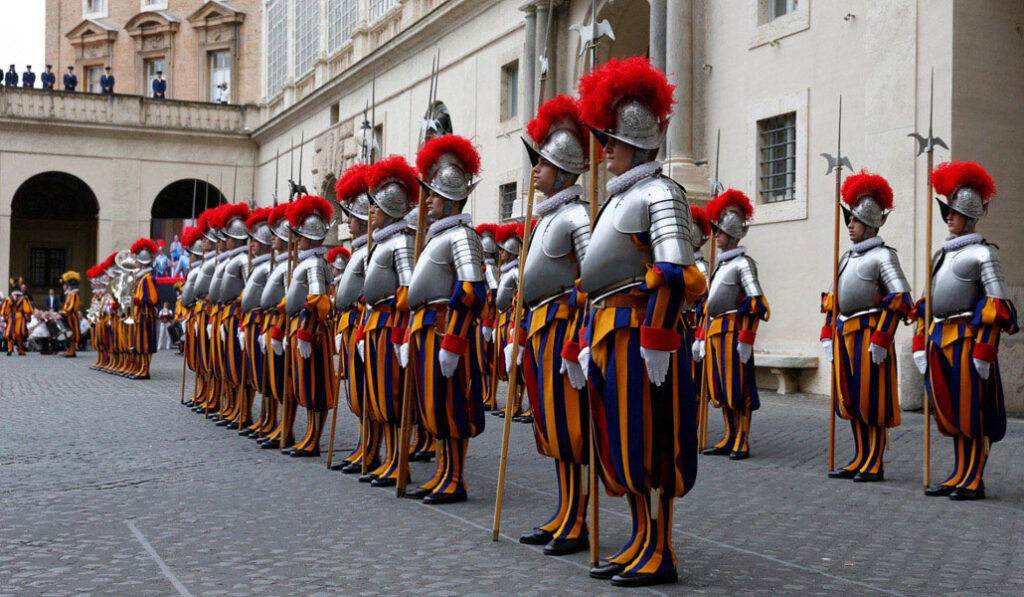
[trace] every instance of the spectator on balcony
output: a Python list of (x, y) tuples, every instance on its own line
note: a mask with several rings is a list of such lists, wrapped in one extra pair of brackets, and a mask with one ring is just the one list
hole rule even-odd
[(55, 88), (56, 79), (55, 75), (52, 71), (52, 65), (48, 64), (47, 63), (45, 72), (41, 73), (40, 78), (43, 90), (54, 90)]
[(113, 94), (114, 92), (115, 79), (110, 66), (105, 66), (105, 74), (100, 77), (101, 94)]
[(13, 87), (17, 87), (19, 82), (19, 77), (15, 69), (15, 65), (11, 63), (9, 70), (5, 73), (4, 83), (5, 87), (11, 88)]
[(22, 75), (22, 88), (34, 88), (36, 78), (36, 74), (31, 71), (31, 65), (26, 65), (26, 71)]
[(228, 84), (225, 82), (223, 82), (217, 86), (218, 91), (216, 100), (217, 99), (218, 103), (223, 104), (228, 104), (230, 100), (230, 94), (228, 91)]
[(63, 76), (63, 80), (64, 90), (70, 92), (75, 92), (78, 82), (77, 76), (74, 73), (74, 66), (68, 66), (68, 72)]
[(163, 99), (165, 96), (167, 85), (167, 81), (163, 77), (162, 69), (156, 72), (156, 78), (153, 79), (151, 85), (153, 98)]

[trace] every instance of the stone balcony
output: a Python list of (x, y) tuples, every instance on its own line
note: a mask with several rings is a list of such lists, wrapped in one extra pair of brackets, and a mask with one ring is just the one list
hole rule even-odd
[(156, 129), (185, 132), (247, 135), (258, 125), (259, 111), (256, 106), (232, 105), (167, 99), (159, 100), (130, 95), (105, 95), (79, 92), (47, 91), (36, 89), (0, 88), (0, 119), (31, 122), (49, 122), (58, 121), (70, 124)]

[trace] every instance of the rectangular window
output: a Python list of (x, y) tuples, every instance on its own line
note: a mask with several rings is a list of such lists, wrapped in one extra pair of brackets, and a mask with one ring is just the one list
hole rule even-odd
[(41, 287), (57, 285), (60, 276), (65, 272), (66, 257), (66, 248), (30, 248), (29, 286)]
[(501, 99), (500, 112), (501, 120), (504, 121), (514, 118), (518, 115), (518, 77), (519, 73), (518, 64), (518, 59), (503, 66), (501, 72)]
[(791, 13), (795, 10), (797, 0), (771, 0), (772, 4), (772, 11), (771, 15), (772, 19), (781, 17)]
[(796, 175), (796, 112), (791, 112), (758, 121), (759, 165), (759, 195), (762, 203), (769, 203), (795, 199)]
[(396, 5), (396, 0), (369, 0), (369, 20), (371, 23), (377, 20), (385, 14)]
[(168, 8), (168, 0), (142, 0), (141, 5), (141, 10), (164, 10)]
[(505, 221), (512, 218), (514, 204), (517, 197), (517, 185), (514, 181), (510, 183), (499, 185), (500, 209), (500, 220)]
[(295, 5), (295, 70), (297, 79), (312, 69), (319, 49), (319, 36), (320, 32), (319, 9), (320, 4), (319, 0), (296, 0)]
[(209, 96), (209, 101), (219, 101), (220, 97), (220, 84), (228, 85), (228, 91), (230, 91), (231, 67), (231, 52), (228, 50), (221, 50), (208, 53), (208, 66)]
[(267, 10), (267, 91), (269, 97), (276, 96), (282, 89), (287, 78), (287, 61), (288, 45), (287, 28), (288, 4), (287, 0), (271, 0)]
[(106, 13), (107, 9), (107, 0), (85, 0), (84, 7), (85, 12), (90, 15), (97, 15), (97, 13)]
[(104, 72), (103, 66), (89, 66), (85, 68), (87, 91), (91, 93), (101, 93), (100, 79)]
[[(152, 82), (156, 77), (157, 70), (166, 74), (165, 60), (162, 56), (158, 58), (148, 59), (144, 60), (144, 68), (145, 78), (143, 87), (144, 89), (144, 95), (148, 97), (152, 96)], [(170, 90), (168, 88), (168, 96)]]
[(332, 54), (347, 42), (351, 37), (354, 31), (358, 17), (358, 0), (332, 0), (328, 5), (328, 51)]

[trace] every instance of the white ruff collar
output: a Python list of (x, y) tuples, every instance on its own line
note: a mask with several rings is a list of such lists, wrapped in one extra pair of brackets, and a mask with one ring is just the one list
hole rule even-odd
[(374, 230), (372, 237), (374, 242), (377, 243), (382, 241), (405, 229), (407, 225), (403, 219), (398, 221), (378, 230)]
[(721, 262), (727, 261), (731, 259), (745, 254), (746, 250), (745, 246), (739, 246), (735, 248), (725, 251), (720, 254), (719, 258)]
[(429, 236), (433, 237), (442, 232), (456, 226), (471, 223), (471, 214), (460, 213), (455, 215), (449, 216), (441, 219), (431, 224), (429, 231)]
[(983, 242), (984, 239), (980, 233), (973, 233), (961, 236), (953, 236), (948, 238), (944, 241), (942, 246), (943, 250), (948, 251), (956, 250), (969, 245)]
[(352, 244), (353, 249), (358, 249), (366, 245), (368, 240), (367, 235), (364, 234), (360, 236), (353, 239)]
[(270, 259), (271, 254), (269, 252), (264, 254), (263, 254), (253, 258), (252, 262), (252, 266), (254, 267), (267, 261)]
[(518, 267), (518, 259), (515, 259), (507, 263), (502, 264), (500, 268), (501, 273), (506, 273), (511, 270)]
[(311, 256), (316, 255), (321, 256), (327, 253), (327, 247), (320, 246), (302, 251), (299, 252), (298, 256), (297, 261), (302, 261)]
[(216, 257), (217, 253), (216, 250), (211, 250), (213, 251), (208, 252), (203, 255), (203, 259), (206, 260)]
[(859, 242), (850, 244), (850, 251), (854, 253), (863, 253), (867, 251), (883, 244), (883, 240), (880, 236), (875, 236)]
[(229, 259), (241, 253), (247, 249), (247, 245), (243, 245), (227, 251), (220, 254), (220, 259)]
[(560, 191), (534, 206), (534, 212), (537, 216), (542, 217), (554, 211), (563, 205), (578, 198), (582, 194), (583, 190), (582, 185), (574, 184)]
[(640, 165), (633, 168), (624, 173), (609, 180), (606, 186), (609, 195), (616, 195), (628, 189), (638, 182), (644, 179), (652, 176), (658, 173), (662, 167), (662, 163), (658, 161), (652, 161)]

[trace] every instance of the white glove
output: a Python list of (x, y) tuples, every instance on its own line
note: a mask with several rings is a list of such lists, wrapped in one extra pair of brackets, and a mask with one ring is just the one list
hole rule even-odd
[(212, 324), (207, 324), (206, 327), (206, 334), (208, 339), (212, 339), (212, 330), (213, 328)]
[(483, 338), (487, 342), (493, 342), (494, 332), (494, 328), (486, 326), (482, 326), (481, 330)]
[(694, 361), (699, 362), (703, 360), (705, 356), (705, 340), (695, 340), (692, 345), (692, 355)]
[(567, 375), (571, 386), (578, 391), (586, 385), (586, 377), (578, 362), (573, 362), (563, 358), (561, 362), (560, 373)]
[(181, 331), (183, 334), (187, 332), (186, 325), (184, 321), (182, 321), (177, 324), (180, 326)]
[(869, 350), (872, 362), (877, 365), (885, 361), (888, 355), (888, 349), (874, 343), (870, 343)]
[(409, 347), (407, 342), (396, 346), (398, 353), (399, 364), (402, 368), (406, 368), (408, 366), (409, 356)]
[(821, 340), (821, 345), (824, 357), (830, 364), (833, 360), (833, 341), (830, 339)]
[(668, 372), (671, 356), (671, 351), (665, 351), (647, 348), (641, 346), (640, 350), (641, 356), (644, 360), (650, 381), (656, 386), (661, 386), (664, 382)]
[(342, 334), (337, 334), (334, 338), (334, 342), (335, 348), (337, 353), (341, 353), (342, 348), (343, 336)]
[[(511, 369), (512, 353), (514, 345), (511, 343), (505, 346), (504, 350), (506, 373), (510, 373)], [(516, 364), (520, 366), (522, 362), (523, 350), (517, 352)]]
[(297, 339), (297, 346), (300, 354), (303, 359), (307, 359), (310, 358), (312, 351), (312, 346), (310, 342), (301, 339)]
[(266, 351), (266, 338), (264, 334), (260, 334), (258, 338), (258, 343), (261, 350), (264, 354)]
[(365, 362), (365, 341), (360, 339), (357, 343), (357, 353), (360, 359)]
[(973, 362), (976, 370), (978, 374), (981, 379), (985, 380), (989, 379), (991, 372), (991, 363), (977, 358), (973, 358)]
[(245, 340), (246, 336), (244, 330), (239, 329), (237, 333), (238, 342), (241, 350), (245, 351)]
[(753, 345), (741, 342), (737, 342), (737, 352), (739, 356), (741, 363), (745, 364), (748, 363), (752, 355), (752, 346)]
[(925, 374), (927, 370), (927, 360), (926, 353), (923, 349), (918, 351), (914, 351), (912, 356), (915, 364), (921, 375)]
[(275, 355), (280, 356), (284, 353), (284, 347), (282, 341), (272, 338), (271, 343), (272, 349)]
[(577, 357), (578, 362), (583, 373), (585, 381), (589, 379), (589, 367), (591, 352), (589, 346), (585, 346), (580, 351)]
[(442, 348), (439, 350), (438, 357), (440, 367), (443, 377), (450, 378), (454, 374), (459, 363), (460, 355)]
[(224, 323), (220, 323), (219, 330), (221, 338), (226, 338), (227, 336), (226, 328)]

